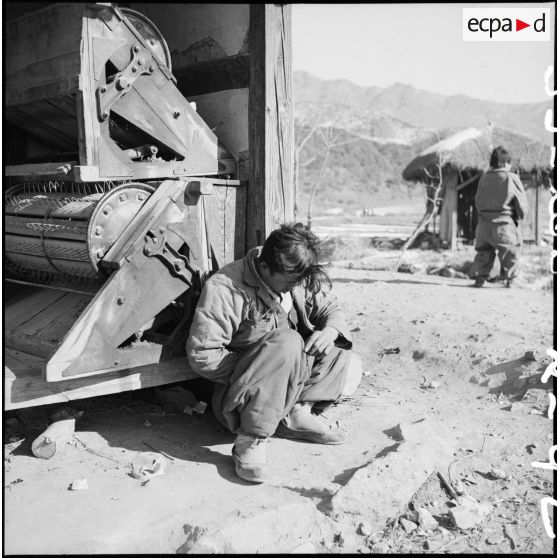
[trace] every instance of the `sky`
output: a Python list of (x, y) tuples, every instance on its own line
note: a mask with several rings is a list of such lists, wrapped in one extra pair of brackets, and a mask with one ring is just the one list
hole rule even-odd
[(445, 95), (462, 94), (485, 100), (510, 103), (523, 103), (549, 101), (544, 89), (544, 73), (549, 65), (554, 65), (554, 28), (550, 42), (464, 42), (462, 31), (463, 7), (508, 7), (551, 8), (551, 18), (554, 22), (554, 2), (524, 4), (508, 3), (446, 3), (440, 4), (418, 3), (396, 4), (292, 4), (292, 29), (293, 69), (306, 71), (321, 79), (347, 79), (357, 85), (387, 87), (397, 82)]

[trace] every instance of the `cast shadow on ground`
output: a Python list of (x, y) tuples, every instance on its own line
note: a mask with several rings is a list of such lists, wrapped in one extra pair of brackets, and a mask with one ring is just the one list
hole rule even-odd
[[(524, 382), (519, 379), (525, 372), (529, 365), (533, 366), (535, 361), (525, 356), (492, 366), (485, 371), (486, 376), (491, 376), (499, 374), (505, 374), (505, 380), (497, 385), (489, 388), (489, 393), (494, 394), (502, 393), (507, 396), (514, 396), (519, 399), (523, 397), (527, 390), (532, 388), (543, 389), (548, 389), (548, 386), (540, 380), (547, 366), (545, 363), (539, 363), (537, 370), (541, 373), (530, 376), (528, 383)], [(489, 379), (480, 385), (488, 385)]]
[[(188, 461), (194, 463), (204, 463), (215, 466), (217, 472), (222, 478), (235, 484), (248, 485), (253, 484), (239, 478), (235, 473), (233, 460), (230, 456), (211, 449), (211, 446), (231, 444), (231, 450), (235, 435), (225, 431), (216, 419), (209, 408), (202, 416), (181, 414), (161, 416), (154, 416), (148, 413), (142, 413), (125, 419), (116, 424), (114, 420), (109, 421), (105, 419), (88, 424), (83, 430), (94, 431), (106, 441), (109, 447), (139, 452), (166, 454), (177, 461)], [(148, 428), (144, 426), (146, 419), (153, 425)], [(79, 428), (75, 434), (79, 439)]]
[[(423, 284), (428, 285), (443, 286), (447, 284), (443, 283), (434, 282), (426, 281), (416, 281), (400, 279), (391, 279), (387, 280), (383, 279), (358, 279), (340, 278), (332, 276), (331, 278), (332, 282), (337, 283), (364, 283), (368, 284), (377, 283), (404, 284), (409, 284), (418, 285)], [(465, 287), (467, 285), (448, 285), (451, 286)]]

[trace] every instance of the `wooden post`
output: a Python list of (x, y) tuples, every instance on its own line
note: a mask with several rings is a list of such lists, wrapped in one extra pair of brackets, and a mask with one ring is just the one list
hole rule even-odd
[(539, 181), (537, 176), (535, 179), (535, 246), (539, 246), (540, 235), (539, 226)]
[(294, 215), (294, 131), (292, 97), (291, 22), (291, 5), (251, 4), (250, 9), (249, 49), (250, 54), (249, 133), (250, 177), (247, 195), (247, 249), (262, 244), (269, 233), (281, 223), (292, 220)]

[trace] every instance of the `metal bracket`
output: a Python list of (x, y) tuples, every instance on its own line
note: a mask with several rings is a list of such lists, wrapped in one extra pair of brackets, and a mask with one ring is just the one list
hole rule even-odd
[(147, 232), (145, 239), (144, 254), (148, 257), (158, 257), (169, 269), (171, 274), (184, 281), (188, 286), (192, 286), (192, 276), (199, 270), (191, 265), (188, 259), (177, 251), (167, 240), (164, 226), (156, 229), (152, 229)]
[(108, 118), (111, 106), (126, 93), (130, 90), (136, 79), (141, 75), (153, 73), (157, 66), (150, 53), (146, 48), (139, 45), (134, 45), (131, 50), (132, 55), (132, 59), (126, 68), (119, 73), (115, 75), (113, 81), (99, 86), (96, 92), (98, 104), (98, 115), (101, 122), (105, 121)]

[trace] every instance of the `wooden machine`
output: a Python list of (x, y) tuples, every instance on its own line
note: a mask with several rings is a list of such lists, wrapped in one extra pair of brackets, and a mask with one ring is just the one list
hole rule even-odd
[[(174, 366), (177, 380), (188, 376), (184, 345), (193, 302), (205, 275), (232, 257), (225, 237), (218, 234), (217, 223), (230, 218), (220, 201), (239, 188), (234, 160), (175, 85), (167, 43), (150, 20), (134, 10), (103, 4), (68, 3), (52, 5), (8, 22), (5, 29), (7, 151), (4, 193), (5, 359), (7, 372), (26, 366), (40, 371), (47, 383), (130, 370)], [(15, 392), (11, 400), (18, 406)]]

